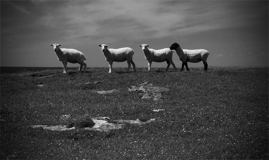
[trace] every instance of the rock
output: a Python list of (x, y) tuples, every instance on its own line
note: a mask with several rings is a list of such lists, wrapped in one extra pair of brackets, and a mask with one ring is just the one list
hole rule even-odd
[(164, 109), (153, 109), (153, 112), (159, 112), (164, 111)]
[(88, 127), (91, 128), (95, 125), (94, 121), (90, 118), (88, 118), (82, 121), (76, 122), (70, 123), (72, 124), (67, 125), (67, 128), (73, 128), (71, 127), (80, 128), (84, 128)]
[(62, 115), (60, 118), (60, 120), (65, 121), (69, 120), (71, 118), (70, 114), (66, 115)]

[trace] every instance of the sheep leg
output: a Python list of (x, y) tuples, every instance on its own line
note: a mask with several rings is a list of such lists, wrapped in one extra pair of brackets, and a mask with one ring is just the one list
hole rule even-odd
[(207, 71), (208, 67), (208, 65), (206, 61), (203, 61), (204, 66), (204, 70)]
[(136, 72), (136, 66), (134, 62), (132, 60), (131, 63), (133, 67), (134, 72)]
[(80, 64), (79, 70), (77, 71), (81, 71), (83, 66), (83, 64)]
[(170, 66), (170, 62), (169, 61), (165, 61), (167, 62), (167, 66), (166, 70), (167, 72)]
[(189, 63), (185, 62), (185, 65), (187, 69), (187, 71), (189, 71), (188, 64)]
[(127, 62), (128, 66), (127, 72), (129, 72), (129, 70), (131, 66), (130, 62)]
[(86, 73), (87, 64), (85, 62), (84, 67), (84, 72)]
[(82, 68), (84, 67), (84, 72), (86, 72), (86, 69), (87, 65), (84, 61), (80, 61), (82, 62), (79, 62), (80, 66), (78, 70), (78, 71), (82, 72)]
[(185, 70), (184, 69), (184, 64), (185, 66), (184, 62), (182, 62), (182, 66), (181, 71)]
[(109, 61), (109, 73), (113, 72), (112, 71), (112, 68), (113, 62), (111, 61)]
[(64, 74), (68, 72), (66, 72), (67, 62), (62, 62), (63, 64), (63, 72)]
[(170, 62), (176, 71), (177, 71), (177, 69), (173, 61)]
[(84, 66), (84, 74), (86, 72), (87, 64), (85, 63), (83, 63), (80, 68), (80, 72), (81, 71), (83, 66)]
[(148, 71), (152, 70), (151, 69), (151, 63), (153, 62), (148, 61)]

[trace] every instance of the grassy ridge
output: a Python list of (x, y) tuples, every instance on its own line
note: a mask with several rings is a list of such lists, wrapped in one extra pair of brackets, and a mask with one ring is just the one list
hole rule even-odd
[[(1, 158), (30, 159), (124, 159), (207, 159), (264, 159), (268, 158), (268, 68), (213, 68), (204, 73), (201, 69), (193, 69), (189, 72), (165, 72), (161, 69), (154, 70), (148, 73), (145, 68), (141, 68), (135, 73), (127, 73), (118, 68), (116, 73), (108, 74), (108, 69), (91, 69), (85, 75), (69, 69), (69, 74), (62, 74), (62, 69), (25, 70), (14, 73), (1, 73)], [(94, 117), (105, 116), (116, 119), (157, 118), (155, 122), (139, 127), (130, 125), (120, 130), (116, 130), (109, 133), (90, 132), (81, 130), (62, 132), (53, 132), (29, 128), (30, 125), (39, 124), (66, 124), (70, 123), (60, 119), (60, 115), (70, 114), (73, 122), (88, 116)], [(135, 93), (128, 92), (128, 88), (133, 85), (137, 85), (146, 81), (156, 86), (169, 88), (170, 92), (164, 93), (162, 101), (157, 101), (142, 99)], [(115, 88), (121, 92), (108, 95), (99, 95), (91, 90), (110, 90)], [(90, 81), (102, 81), (95, 85), (85, 85)], [(164, 109), (164, 112), (154, 113), (152, 109)], [(37, 87), (41, 83), (45, 87)]]

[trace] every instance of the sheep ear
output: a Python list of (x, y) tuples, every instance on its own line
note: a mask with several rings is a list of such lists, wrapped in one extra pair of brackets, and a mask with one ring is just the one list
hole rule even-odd
[(101, 47), (101, 44), (100, 44), (97, 46)]

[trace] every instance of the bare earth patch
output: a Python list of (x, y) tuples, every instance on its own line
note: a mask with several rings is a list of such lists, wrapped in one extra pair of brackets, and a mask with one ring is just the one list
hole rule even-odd
[(143, 82), (145, 83), (142, 83), (137, 86), (132, 86), (127, 90), (130, 92), (138, 92), (142, 99), (149, 99), (153, 98), (154, 102), (155, 101), (161, 100), (162, 96), (163, 91), (164, 92), (168, 92), (169, 90), (168, 88), (153, 86), (153, 84), (148, 84), (148, 82)]
[(108, 132), (111, 130), (119, 129), (123, 128), (125, 124), (140, 125), (146, 124), (152, 122), (156, 120), (154, 119), (150, 119), (144, 120), (146, 119), (127, 120), (121, 120), (123, 119), (117, 120), (111, 120), (107, 117), (96, 117), (98, 118), (93, 118), (84, 120), (79, 122), (68, 124), (70, 125), (33, 125), (30, 127), (35, 128), (42, 128), (46, 130), (57, 131), (66, 131), (73, 130), (78, 128), (82, 128), (86, 130), (95, 131)]

